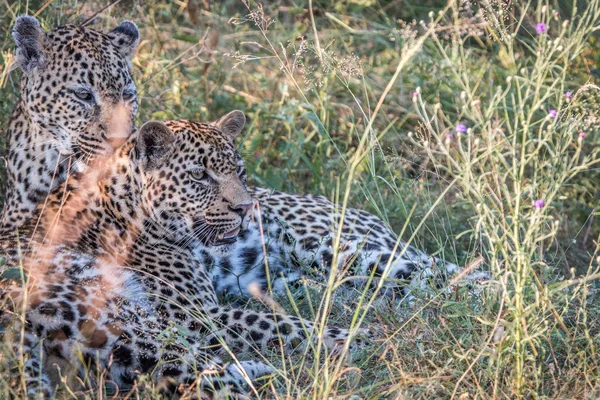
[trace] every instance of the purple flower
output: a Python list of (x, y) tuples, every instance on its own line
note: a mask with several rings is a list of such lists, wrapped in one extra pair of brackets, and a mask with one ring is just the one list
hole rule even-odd
[(450, 140), (454, 138), (452, 137), (454, 137), (452, 133), (447, 133), (446, 135), (446, 139)]
[(467, 131), (467, 127), (464, 123), (460, 123), (456, 126), (455, 130), (456, 132), (461, 133), (466, 133)]
[(555, 109), (551, 109), (550, 111), (549, 109), (549, 114), (548, 114), (551, 118), (556, 119), (557, 117), (557, 110)]
[(538, 209), (544, 208), (545, 204), (544, 200), (540, 199), (538, 199), (534, 201), (534, 207)]
[(573, 96), (572, 92), (571, 91), (567, 91), (566, 93), (565, 91), (565, 96), (567, 100), (571, 100)]
[(545, 23), (541, 22), (536, 25), (536, 31), (538, 35), (546, 33), (547, 29), (547, 25)]
[(583, 139), (583, 137), (584, 139), (586, 135), (585, 132), (583, 132), (583, 131), (579, 133), (579, 138)]

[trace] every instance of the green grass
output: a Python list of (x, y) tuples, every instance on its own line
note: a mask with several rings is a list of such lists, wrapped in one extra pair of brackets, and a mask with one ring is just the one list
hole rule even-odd
[[(500, 14), (497, 1), (481, 1), (484, 12), (468, 11), (465, 1), (382, 1), (374, 0), (270, 2), (260, 9), (257, 3), (194, 1), (179, 3), (152, 1), (119, 3), (102, 11), (94, 27), (106, 28), (123, 19), (133, 19), (142, 30), (142, 43), (133, 64), (141, 102), (137, 125), (150, 119), (210, 120), (237, 107), (250, 119), (240, 146), (253, 184), (292, 192), (322, 194), (351, 207), (366, 209), (381, 217), (413, 244), (466, 267), (483, 256), (482, 269), (492, 271), (493, 279), (473, 297), (463, 287), (451, 296), (428, 294), (400, 310), (385, 305), (353, 307), (361, 293), (329, 293), (332, 286), (316, 282), (295, 297), (277, 299), (287, 311), (318, 319), (322, 311), (343, 327), (357, 317), (378, 331), (378, 340), (350, 363), (334, 362), (315, 364), (302, 354), (272, 357), (281, 373), (262, 393), (269, 398), (443, 398), (600, 398), (599, 197), (599, 105), (593, 88), (566, 102), (565, 91), (577, 93), (584, 84), (598, 84), (600, 9), (599, 1), (515, 1)], [(46, 28), (79, 21), (109, 2), (54, 1), (0, 2), (0, 23), (9, 28), (15, 15), (44, 9), (38, 16)], [(17, 96), (19, 73), (5, 74), (14, 48), (8, 28), (0, 36), (2, 55), (0, 113), (4, 129)], [(548, 24), (548, 33), (537, 36), (535, 26), (540, 20)], [(459, 136), (454, 130), (462, 122), (471, 130)], [(535, 199), (544, 199), (545, 208), (533, 208)], [(558, 119), (548, 117), (549, 109), (558, 109)], [(153, 396), (152, 389), (132, 396)], [(0, 395), (10, 396), (6, 384)], [(102, 398), (93, 391), (88, 398)]]

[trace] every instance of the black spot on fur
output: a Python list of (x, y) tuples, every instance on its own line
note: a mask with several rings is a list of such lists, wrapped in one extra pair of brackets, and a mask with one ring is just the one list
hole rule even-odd
[(259, 317), (255, 314), (251, 314), (246, 317), (246, 324), (250, 327), (252, 327), (256, 321), (257, 321)]

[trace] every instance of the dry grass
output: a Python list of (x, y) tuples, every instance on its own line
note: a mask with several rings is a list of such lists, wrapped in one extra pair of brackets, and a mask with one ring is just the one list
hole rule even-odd
[[(597, 84), (599, 1), (580, 2), (575, 15), (571, 14), (576, 1), (427, 1), (269, 2), (263, 6), (255, 3), (151, 0), (144, 2), (121, 2), (105, 9), (96, 18), (96, 28), (109, 27), (123, 19), (133, 19), (142, 29), (142, 43), (133, 64), (141, 102), (138, 123), (151, 119), (209, 120), (235, 108), (244, 110), (250, 121), (240, 145), (253, 184), (294, 192), (323, 194), (348, 206), (367, 209), (384, 219), (416, 245), (465, 266), (483, 256), (483, 269), (491, 271), (494, 278), (475, 295), (459, 284), (452, 294), (424, 292), (413, 304), (395, 307), (361, 301), (359, 292), (331, 291), (336, 282), (312, 282), (287, 298), (275, 299), (289, 312), (316, 319), (322, 309), (330, 309), (329, 319), (347, 327), (356, 318), (379, 331), (376, 342), (349, 362), (312, 363), (304, 354), (271, 356), (281, 373), (260, 392), (267, 398), (514, 398), (600, 398), (600, 338), (598, 184), (598, 103), (592, 86), (567, 102), (565, 92), (577, 93), (584, 84)], [(2, 26), (9, 27), (17, 14), (37, 11), (46, 28), (88, 17), (109, 3), (57, 0), (44, 2), (0, 2)], [(0, 113), (5, 127), (17, 94), (17, 73), (6, 74), (13, 48), (8, 29), (3, 30)], [(132, 392), (130, 399), (156, 396), (151, 388)], [(548, 32), (536, 35), (535, 25), (544, 20)], [(9, 389), (1, 383), (0, 396), (10, 397)], [(544, 199), (544, 208), (534, 208), (535, 199)], [(102, 398), (100, 391), (86, 394), (90, 398)], [(549, 117), (549, 109), (557, 109), (558, 118)], [(457, 133), (459, 123), (470, 129)], [(59, 396), (73, 397), (66, 388)], [(255, 301), (247, 306), (262, 309)]]

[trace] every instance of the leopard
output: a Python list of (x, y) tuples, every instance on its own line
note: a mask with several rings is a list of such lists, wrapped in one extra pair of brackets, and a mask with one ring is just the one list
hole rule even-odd
[[(63, 182), (70, 173), (85, 170), (95, 157), (110, 154), (131, 134), (138, 105), (136, 89), (131, 72), (131, 60), (139, 43), (140, 33), (132, 21), (125, 21), (106, 34), (89, 28), (73, 25), (64, 25), (46, 33), (35, 18), (21, 15), (15, 22), (12, 34), (16, 44), (16, 64), (22, 69), (21, 98), (15, 108), (7, 133), (7, 167), (8, 177), (4, 207), (0, 220), (0, 227), (17, 228), (26, 221), (52, 188)], [(297, 285), (307, 275), (327, 277), (332, 269), (333, 254), (337, 254), (335, 270), (347, 273), (349, 282), (358, 288), (371, 278), (385, 282), (386, 291), (403, 298), (418, 281), (420, 286), (431, 276), (441, 276), (458, 271), (456, 265), (439, 259), (397, 240), (397, 235), (380, 219), (370, 213), (349, 208), (344, 210), (343, 226), (337, 252), (332, 247), (342, 213), (338, 207), (322, 196), (289, 194), (258, 187), (248, 187), (249, 191), (261, 208), (252, 207), (255, 217), (249, 227), (238, 236), (233, 244), (198, 249), (197, 254), (207, 266), (217, 292), (248, 296), (250, 287), (274, 288), (276, 293), (283, 293), (288, 285)], [(267, 257), (261, 257), (265, 236), (257, 222), (260, 215), (265, 219)]]
[(121, 145), (132, 132), (138, 107), (138, 97), (131, 70), (131, 59), (135, 54), (140, 38), (139, 30), (132, 21), (124, 21), (106, 33), (81, 25), (63, 25), (46, 32), (36, 18), (29, 16), (19, 16), (14, 23), (12, 34), (16, 47), (13, 67), (21, 69), (20, 96), (14, 107), (6, 133), (6, 150), (5, 155), (7, 175), (3, 208), (0, 218), (0, 226), (16, 229), (25, 223), (50, 191), (64, 181), (68, 175), (85, 170), (89, 161), (96, 155), (108, 155)]
[(232, 111), (220, 119), (217, 125), (186, 121), (147, 122), (110, 156), (96, 158), (86, 172), (75, 173), (49, 194), (43, 215), (33, 219), (22, 231), (30, 238), (26, 244), (0, 242), (0, 255), (5, 256), (9, 269), (23, 265), (24, 282), (11, 282), (6, 297), (19, 309), (25, 309), (24, 323), (15, 322), (13, 332), (24, 332), (24, 338), (14, 341), (15, 353), (27, 359), (24, 374), (31, 395), (51, 396), (58, 382), (53, 382), (43, 358), (52, 355), (77, 368), (82, 381), (90, 381), (89, 369), (105, 371), (120, 389), (131, 388), (141, 374), (151, 374), (167, 396), (184, 395), (191, 391), (201, 398), (218, 398), (225, 394), (242, 398), (249, 383), (273, 371), (270, 365), (254, 359), (226, 364), (221, 357), (228, 354), (254, 354), (278, 348), (288, 353), (322, 341), (328, 354), (336, 355), (360, 332), (328, 326), (319, 329), (313, 322), (279, 312), (261, 312), (221, 305), (204, 266), (193, 250), (198, 246), (219, 247), (233, 242), (249, 223), (248, 215), (253, 203), (247, 187), (245, 166), (233, 142), (245, 125), (245, 117), (242, 111)]

